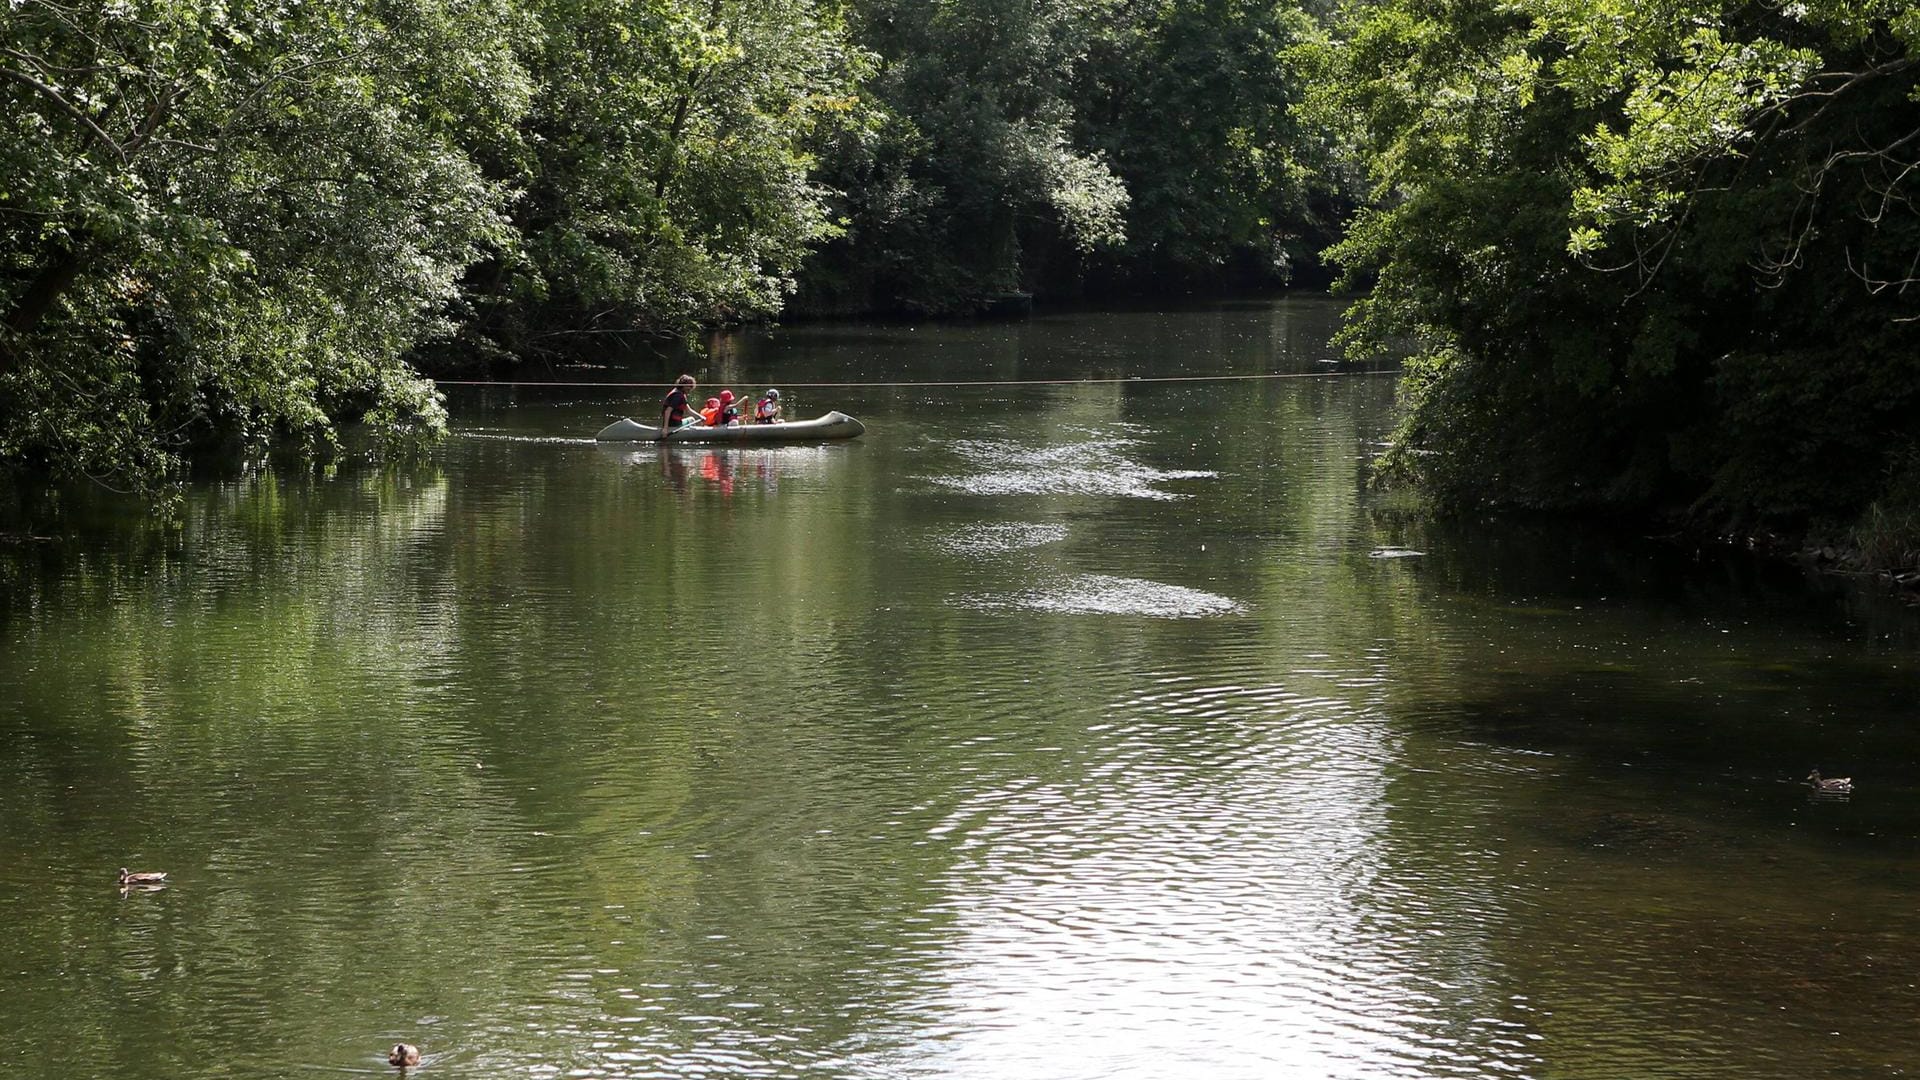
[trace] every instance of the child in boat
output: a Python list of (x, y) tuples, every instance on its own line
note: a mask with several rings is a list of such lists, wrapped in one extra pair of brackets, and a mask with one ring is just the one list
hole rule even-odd
[(737, 423), (739, 419), (739, 411), (735, 404), (735, 397), (731, 389), (724, 389), (720, 392), (718, 400), (719, 406), (713, 425), (722, 426)]
[(720, 409), (720, 402), (718, 398), (708, 398), (700, 414), (703, 423), (709, 426), (714, 426)]
[(769, 388), (766, 393), (757, 403), (755, 407), (754, 419), (756, 423), (781, 423), (780, 391)]

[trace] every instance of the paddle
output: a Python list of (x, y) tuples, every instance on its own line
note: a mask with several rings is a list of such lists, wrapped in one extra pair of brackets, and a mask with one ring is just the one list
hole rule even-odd
[(683, 431), (708, 427), (699, 417), (695, 416), (678, 426), (667, 430), (655, 439), (656, 442), (665, 442), (670, 440), (673, 434)]

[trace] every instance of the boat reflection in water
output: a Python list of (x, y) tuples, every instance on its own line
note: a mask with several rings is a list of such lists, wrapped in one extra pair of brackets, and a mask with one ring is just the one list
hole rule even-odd
[(741, 485), (770, 494), (777, 491), (782, 482), (823, 477), (838, 464), (843, 455), (835, 448), (815, 445), (719, 446), (708, 444), (651, 444), (648, 449), (624, 453), (624, 458), (637, 465), (653, 459), (660, 473), (679, 495), (689, 494), (698, 487), (716, 490), (725, 498), (731, 498)]

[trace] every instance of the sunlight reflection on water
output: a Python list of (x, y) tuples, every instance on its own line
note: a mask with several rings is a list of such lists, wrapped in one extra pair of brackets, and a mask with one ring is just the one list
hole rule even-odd
[(1164, 490), (1160, 485), (1169, 481), (1214, 478), (1213, 470), (1158, 469), (1132, 459), (1124, 452), (1135, 445), (1131, 440), (1090, 439), (1053, 447), (1017, 441), (964, 440), (953, 444), (952, 449), (972, 470), (956, 475), (939, 475), (931, 478), (937, 483), (976, 495), (1064, 495), (1125, 497), (1164, 501), (1189, 498), (1189, 494)]
[[(1097, 747), (1081, 764), (1084, 777), (1041, 782), (1024, 776), (976, 793), (930, 832), (965, 853), (947, 877), (954, 936), (943, 948), (948, 981), (924, 1006), (944, 1023), (916, 1048), (911, 1075), (1016, 1078), (1160, 1077), (1175, 1060), (1186, 1075), (1243, 1078), (1295, 1075), (1395, 1075), (1423, 1056), (1445, 1055), (1444, 1006), (1430, 1019), (1410, 1003), (1406, 983), (1420, 975), (1421, 951), (1396, 947), (1393, 912), (1376, 897), (1387, 829), (1385, 769), (1394, 758), (1384, 724), (1339, 700), (1283, 686), (1210, 685), (1175, 675), (1153, 680), (1158, 689), (1128, 694), (1103, 708)], [(897, 1061), (862, 1073), (892, 1076)], [(1305, 687), (1324, 681), (1314, 672), (1301, 677)]]
[(986, 522), (965, 526), (948, 532), (940, 540), (943, 547), (956, 553), (971, 555), (1001, 554), (1045, 545), (1066, 539), (1069, 531), (1065, 525), (1016, 522)]
[(1101, 574), (1076, 574), (1044, 586), (998, 594), (958, 598), (959, 603), (984, 610), (1017, 609), (1064, 614), (1133, 615), (1173, 619), (1203, 618), (1244, 613), (1244, 607), (1232, 599), (1199, 590), (1159, 582)]

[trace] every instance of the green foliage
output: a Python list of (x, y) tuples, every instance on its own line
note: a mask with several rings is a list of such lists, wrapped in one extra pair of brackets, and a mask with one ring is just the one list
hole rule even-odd
[(1874, 570), (1920, 572), (1920, 450), (1912, 450), (1895, 458), (1890, 468), (1881, 496), (1868, 506), (1851, 531), (1849, 539), (1864, 567)]
[(854, 22), (859, 39), (881, 59), (867, 90), (881, 119), (838, 140), (824, 159), (826, 182), (842, 192), (846, 237), (827, 247), (806, 272), (807, 306), (831, 309), (869, 305), (939, 312), (970, 311), (1008, 291), (1076, 287), (1087, 277), (1170, 284), (1169, 277), (1207, 277), (1238, 260), (1278, 280), (1295, 257), (1316, 253), (1335, 226), (1342, 197), (1325, 139), (1294, 112), (1306, 80), (1295, 46), (1315, 32), (1301, 6), (1246, 0), (951, 0), (856, 0)]
[(1409, 408), (1389, 465), (1431, 487), (1446, 504), (1691, 508), (1723, 521), (1844, 522), (1860, 514), (1886, 486), (1890, 463), (1920, 446), (1920, 293), (1910, 268), (1920, 253), (1920, 217), (1913, 199), (1920, 174), (1920, 58), (1907, 5), (1830, 0), (1775, 9), (1669, 0), (1654, 5), (1611, 0), (1393, 0), (1354, 8), (1336, 44), (1322, 49), (1313, 109), (1338, 123), (1369, 165), (1375, 200), (1336, 252), (1354, 275), (1377, 275), (1378, 287), (1358, 305), (1346, 339), (1353, 350), (1412, 349)]
[(687, 334), (703, 324), (774, 314), (794, 286), (792, 273), (811, 246), (836, 232), (825, 210), (827, 192), (811, 179), (814, 145), (859, 118), (855, 86), (868, 58), (849, 44), (838, 10), (829, 4), (741, 0), (528, 0), (538, 29), (523, 58), (537, 88), (504, 177), (524, 192), (511, 208), (520, 243), (472, 275), (478, 330), (514, 353), (549, 348), (575, 334), (631, 330)]
[(449, 365), (598, 347), (607, 333), (689, 334), (705, 325), (778, 313), (814, 250), (815, 293), (936, 311), (967, 310), (1056, 274), (1204, 272), (1240, 258), (1275, 268), (1299, 254), (1329, 213), (1326, 148), (1294, 115), (1310, 18), (1295, 7), (1236, 0), (278, 0), (233, 5), (213, 0), (13, 0), (0, 42), (0, 461), (152, 491), (166, 487), (198, 451), (248, 461), (285, 442), (325, 456), (356, 420), (387, 438), (440, 430), (445, 415), (410, 361)]
[(854, 84), (866, 59), (849, 45), (835, 5), (747, 0), (280, 0), (235, 6), (208, 0), (139, 0), (110, 4), (17, 0), (0, 34), (0, 461), (153, 490), (179, 475), (191, 449), (251, 457), (284, 440), (323, 454), (337, 445), (339, 425), (361, 419), (384, 437), (439, 430), (445, 419), (433, 390), (407, 364), (425, 343), (535, 350), (557, 335), (607, 329), (688, 332), (698, 324), (776, 311), (808, 246), (833, 233), (823, 190), (809, 177), (814, 144), (857, 113)]
[(1316, 35), (1314, 21), (1301, 9), (1259, 0), (1129, 0), (1120, 7), (1081, 74), (1082, 125), (1087, 142), (1111, 161), (1130, 195), (1123, 263), (1143, 274), (1204, 274), (1243, 254), (1284, 276), (1289, 261), (1324, 244), (1301, 245), (1303, 234), (1330, 232), (1338, 223), (1326, 219), (1339, 194), (1330, 187), (1331, 161), (1319, 133), (1303, 124), (1293, 105), (1306, 93), (1298, 46)]
[(100, 5), (31, 0), (13, 6), (0, 41), (0, 266), (0, 429), (0, 458), (151, 489), (176, 474), (187, 446), (221, 441), (251, 454), (289, 435), (317, 449), (333, 443), (336, 421), (377, 410), (389, 428), (439, 425), (439, 405), (401, 360), (414, 341), (443, 328), (436, 311), (453, 296), (460, 271), (502, 236), (498, 193), (479, 175), (462, 146), (514, 119), (526, 90), (496, 31), (509, 14), (483, 0), (382, 0), (329, 6), (160, 0)]
[(1057, 237), (1079, 251), (1110, 247), (1122, 237), (1127, 193), (1104, 157), (1074, 142), (1074, 76), (1115, 5), (1115, 0), (856, 0), (852, 7), (856, 38), (879, 59), (865, 90), (878, 115), (872, 125), (842, 133), (825, 154), (823, 179), (844, 194), (838, 213), (848, 232), (808, 269), (814, 306), (877, 304), (926, 311), (964, 311), (1023, 284), (1023, 248), (1038, 236)]

